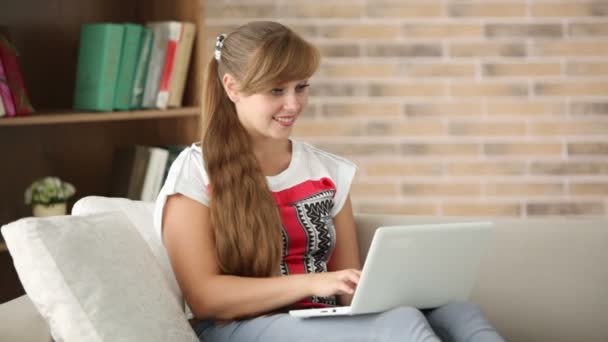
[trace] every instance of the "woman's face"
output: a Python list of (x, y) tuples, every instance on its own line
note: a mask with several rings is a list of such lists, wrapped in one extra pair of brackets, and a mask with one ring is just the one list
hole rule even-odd
[(247, 96), (239, 95), (235, 102), (237, 113), (240, 121), (250, 135), (254, 138), (286, 139), (291, 135), (292, 129), (298, 117), (307, 104), (309, 95), (309, 85), (308, 80), (297, 80), (278, 85), (269, 91), (261, 93), (258, 93)]

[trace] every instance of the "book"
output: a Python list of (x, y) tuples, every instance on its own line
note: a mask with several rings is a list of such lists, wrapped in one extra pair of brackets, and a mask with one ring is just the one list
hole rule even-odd
[(168, 157), (162, 179), (161, 183), (161, 187), (165, 182), (169, 172), (171, 166), (175, 160), (184, 149), (188, 147), (187, 145), (167, 145), (161, 147), (165, 149), (169, 152)]
[(151, 22), (147, 23), (147, 27), (151, 29), (154, 36), (146, 79), (146, 84), (142, 104), (143, 108), (159, 108), (164, 109), (168, 100), (168, 87), (172, 73), (174, 60), (179, 33), (183, 25), (179, 22), (175, 21), (164, 21), (160, 22)]
[(163, 178), (164, 172), (169, 154), (168, 150), (156, 147), (149, 147), (150, 157), (145, 174), (141, 196), (142, 201), (150, 202), (155, 200), (160, 190), (162, 185), (161, 183)]
[(149, 147), (137, 145), (118, 147), (114, 152), (112, 166), (111, 185), (109, 195), (113, 197), (123, 197), (135, 200), (140, 200), (143, 187), (143, 183), (150, 158), (150, 152)]
[(138, 58), (134, 79), (130, 107), (133, 109), (138, 109), (142, 108), (143, 95), (145, 87), (147, 73), (150, 56), (151, 47), (153, 42), (153, 33), (148, 27), (142, 27), (142, 33)]
[[(5, 100), (3, 95), (5, 110), (7, 107), (10, 111), (14, 107), (15, 115), (26, 115), (32, 113), (34, 110), (31, 104), (20, 67), (18, 63), (18, 51), (13, 43), (6, 27), (0, 27), (0, 60), (2, 60), (3, 68), (10, 91), (13, 104), (7, 104), (9, 100)], [(12, 116), (9, 111), (7, 109), (7, 113)]]
[(112, 111), (114, 107), (114, 99), (124, 33), (124, 26), (120, 24), (104, 23), (91, 23), (82, 25), (81, 29), (74, 100), (74, 110)]
[(177, 51), (175, 60), (174, 71), (169, 88), (169, 94), (168, 107), (181, 107), (183, 96), (189, 65), (191, 58), (193, 45), (196, 32), (196, 27), (194, 23), (184, 22), (177, 48)]
[(7, 116), (11, 117), (16, 115), (15, 107), (13, 102), (12, 93), (8, 85), (8, 82), (1, 58), (0, 60), (0, 116)]
[(142, 38), (143, 26), (140, 25), (127, 23), (128, 24), (124, 24), (124, 33), (115, 91), (114, 102), (114, 109), (123, 110), (127, 110), (131, 109), (131, 99), (137, 64), (139, 55), (140, 41)]

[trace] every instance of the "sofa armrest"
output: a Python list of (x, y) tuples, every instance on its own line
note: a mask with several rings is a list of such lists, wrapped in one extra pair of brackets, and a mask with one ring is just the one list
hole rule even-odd
[(0, 336), (3, 341), (38, 342), (52, 342), (48, 326), (27, 295), (24, 295), (5, 303), (0, 304)]

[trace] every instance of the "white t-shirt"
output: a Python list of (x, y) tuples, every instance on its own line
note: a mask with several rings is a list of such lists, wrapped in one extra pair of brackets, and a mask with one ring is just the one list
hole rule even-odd
[[(292, 156), (289, 166), (278, 175), (266, 177), (270, 189), (278, 205), (283, 225), (283, 261), (281, 271), (283, 275), (292, 274), (327, 271), (326, 263), (331, 255), (335, 242), (335, 230), (332, 219), (341, 211), (348, 196), (350, 187), (357, 169), (356, 165), (346, 159), (324, 151), (302, 142), (292, 140)], [(154, 215), (155, 230), (162, 242), (162, 216), (167, 197), (178, 193), (188, 197), (204, 205), (209, 207), (209, 182), (200, 145), (194, 144), (180, 153), (170, 168), (167, 178), (157, 198)], [(302, 307), (314, 307), (335, 305), (335, 297), (310, 297), (298, 303)]]

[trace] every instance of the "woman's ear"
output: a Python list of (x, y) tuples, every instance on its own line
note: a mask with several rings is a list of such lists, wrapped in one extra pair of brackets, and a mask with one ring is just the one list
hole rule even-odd
[(238, 102), (239, 96), (238, 87), (238, 83), (236, 79), (231, 75), (227, 73), (228, 74), (224, 74), (223, 79), (222, 79), (224, 87), (231, 101), (235, 103)]

